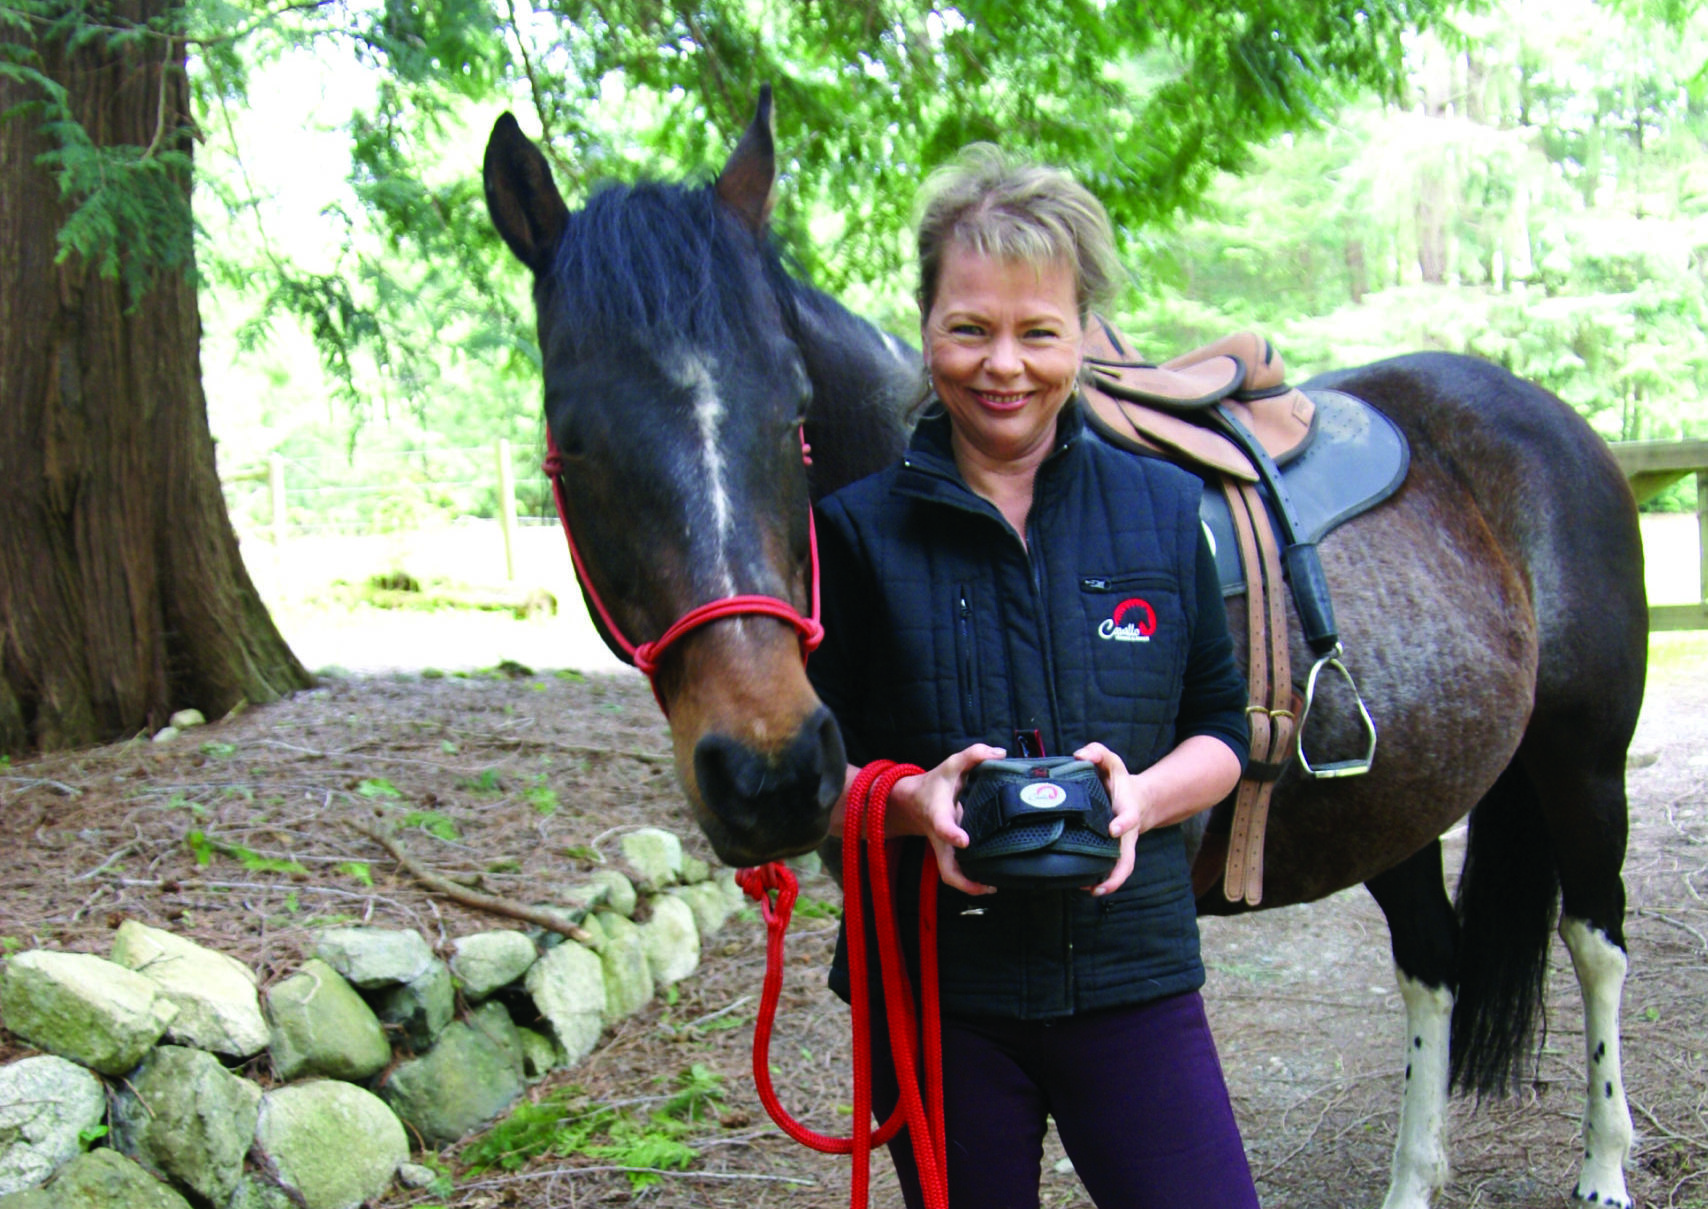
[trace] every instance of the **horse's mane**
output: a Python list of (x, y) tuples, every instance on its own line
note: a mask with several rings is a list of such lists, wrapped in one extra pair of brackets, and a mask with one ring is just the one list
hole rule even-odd
[(551, 275), (574, 343), (587, 354), (665, 336), (702, 345), (752, 344), (762, 324), (776, 324), (778, 315), (756, 313), (751, 301), (758, 289), (768, 290), (777, 300), (784, 324), (794, 325), (793, 289), (778, 252), (765, 239), (754, 237), (723, 211), (713, 189), (643, 181), (633, 185), (611, 184), (597, 189), (582, 210), (569, 215)]

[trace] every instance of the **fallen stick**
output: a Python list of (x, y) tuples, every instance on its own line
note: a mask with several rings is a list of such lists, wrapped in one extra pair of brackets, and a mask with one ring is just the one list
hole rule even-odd
[(411, 858), (394, 837), (379, 829), (346, 817), (343, 822), (387, 851), (402, 869), (428, 889), (461, 904), (475, 909), (524, 921), (586, 944), (594, 943), (592, 935), (585, 930), (550, 912), (534, 909), (505, 898), (473, 891), (422, 867)]

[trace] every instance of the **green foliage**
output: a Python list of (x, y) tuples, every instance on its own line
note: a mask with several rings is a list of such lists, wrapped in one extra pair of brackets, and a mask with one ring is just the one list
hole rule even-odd
[(210, 863), (213, 855), (217, 852), (235, 859), (248, 871), (306, 876), (309, 871), (296, 860), (264, 856), (244, 846), (212, 838), (199, 828), (187, 832), (185, 840), (198, 866), (205, 867)]
[[(69, 212), (57, 233), (57, 264), (76, 257), (110, 279), (122, 279), (132, 300), (139, 298), (159, 275), (180, 272), (192, 265), (194, 228), (188, 203), (191, 165), (189, 129), (168, 110), (157, 124), (153, 139), (146, 145), (98, 143), (80, 119), (76, 98), (63, 81), (75, 71), (91, 71), (106, 63), (140, 64), (173, 58), (182, 45), (181, 9), (141, 24), (106, 15), (97, 20), (82, 7), (49, 0), (8, 0), (0, 6), (0, 80), (12, 82), (27, 99), (0, 115), (0, 119), (32, 122), (51, 146), (36, 159), (51, 175)], [(173, 95), (158, 66), (140, 78), (156, 82), (155, 109)]]
[(714, 1120), (722, 1104), (722, 1077), (699, 1063), (676, 1076), (674, 1089), (659, 1110), (644, 1116), (591, 1101), (582, 1089), (569, 1085), (552, 1091), (537, 1102), (519, 1105), (509, 1117), (463, 1148), (460, 1157), (470, 1177), (493, 1170), (514, 1171), (541, 1157), (583, 1154), (627, 1168), (631, 1185), (638, 1190), (657, 1182), (661, 1171), (686, 1169), (699, 1153), (684, 1139), (696, 1128)]
[(1261, 148), (1245, 178), (1218, 180), (1207, 215), (1151, 242), (1141, 268), (1147, 294), (1125, 316), (1135, 341), (1159, 359), (1239, 327), (1255, 327), (1271, 337), (1288, 361), (1291, 378), (1416, 349), (1441, 349), (1485, 357), (1556, 392), (1611, 439), (1667, 439), (1708, 434), (1699, 401), (1708, 390), (1708, 180), (1708, 107), (1694, 85), (1708, 52), (1708, 20), (1695, 19), (1682, 36), (1639, 26), (1585, 0), (1550, 5), (1545, 21), (1527, 0), (1463, 19), (1464, 45), (1419, 38), (1408, 60), (1407, 107), (1354, 106), (1330, 129)]
[(85, 1127), (79, 1131), (77, 1140), (81, 1151), (87, 1152), (108, 1135), (109, 1127), (104, 1123)]
[(453, 842), (461, 838), (457, 824), (449, 817), (434, 811), (413, 811), (406, 814), (401, 821), (401, 825), (407, 828), (419, 828), (438, 838)]
[(336, 866), (337, 870), (355, 880), (363, 886), (371, 888), (374, 884), (369, 864), (365, 862), (350, 861), (341, 863)]
[(361, 779), (356, 788), (356, 792), (361, 796), (372, 799), (398, 799), (403, 796), (389, 780), (382, 778)]
[(186, 833), (185, 841), (193, 856), (195, 862), (198, 867), (206, 867), (211, 861), (214, 851), (214, 847), (204, 832), (198, 829), (193, 829)]
[(539, 815), (548, 817), (556, 813), (559, 803), (557, 792), (547, 784), (545, 775), (541, 774), (537, 779), (535, 784), (526, 791), (525, 796)]

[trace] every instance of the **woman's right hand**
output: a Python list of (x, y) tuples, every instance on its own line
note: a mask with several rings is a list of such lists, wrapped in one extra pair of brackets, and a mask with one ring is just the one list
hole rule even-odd
[(967, 846), (971, 839), (959, 824), (962, 810), (958, 799), (967, 774), (982, 761), (1005, 757), (1005, 750), (980, 742), (955, 753), (926, 773), (902, 778), (892, 787), (885, 818), (886, 836), (923, 835), (932, 847), (942, 882), (968, 895), (995, 893), (995, 888), (971, 881), (961, 871), (954, 852)]

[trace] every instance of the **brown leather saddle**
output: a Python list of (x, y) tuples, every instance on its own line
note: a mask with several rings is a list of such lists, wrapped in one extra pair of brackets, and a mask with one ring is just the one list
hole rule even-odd
[[(1225, 835), (1212, 827), (1194, 869), (1195, 889), (1202, 894), (1221, 878), (1225, 897), (1255, 905), (1261, 900), (1263, 838), (1273, 785), (1296, 760), (1306, 777), (1354, 776), (1367, 771), (1375, 752), (1375, 727), (1343, 662), (1327, 585), (1314, 544), (1328, 529), (1389, 497), (1403, 480), (1407, 459), (1404, 439), (1396, 427), (1362, 402), (1334, 391), (1316, 398), (1286, 383), (1283, 361), (1266, 339), (1249, 332), (1235, 334), (1161, 364), (1142, 362), (1111, 324), (1095, 316), (1087, 331), (1081, 395), (1089, 424), (1109, 442), (1137, 453), (1165, 457), (1194, 471), (1220, 490), (1217, 497), (1206, 491), (1205, 524), (1215, 543), (1214, 516), (1227, 516), (1229, 547), (1238, 549), (1237, 571), (1223, 570), (1224, 592), (1247, 597), (1248, 677), (1252, 750)], [(1346, 680), (1365, 724), (1369, 745), (1361, 757), (1312, 766), (1300, 742), (1321, 671), (1335, 671)], [(1314, 662), (1301, 695), (1293, 689), (1286, 606), (1289, 585)], [(1335, 430), (1359, 429), (1376, 437), (1333, 452), (1316, 445), (1322, 415), (1336, 415)], [(1307, 464), (1305, 510), (1295, 507), (1283, 466)], [(1345, 473), (1355, 458), (1362, 473)]]

